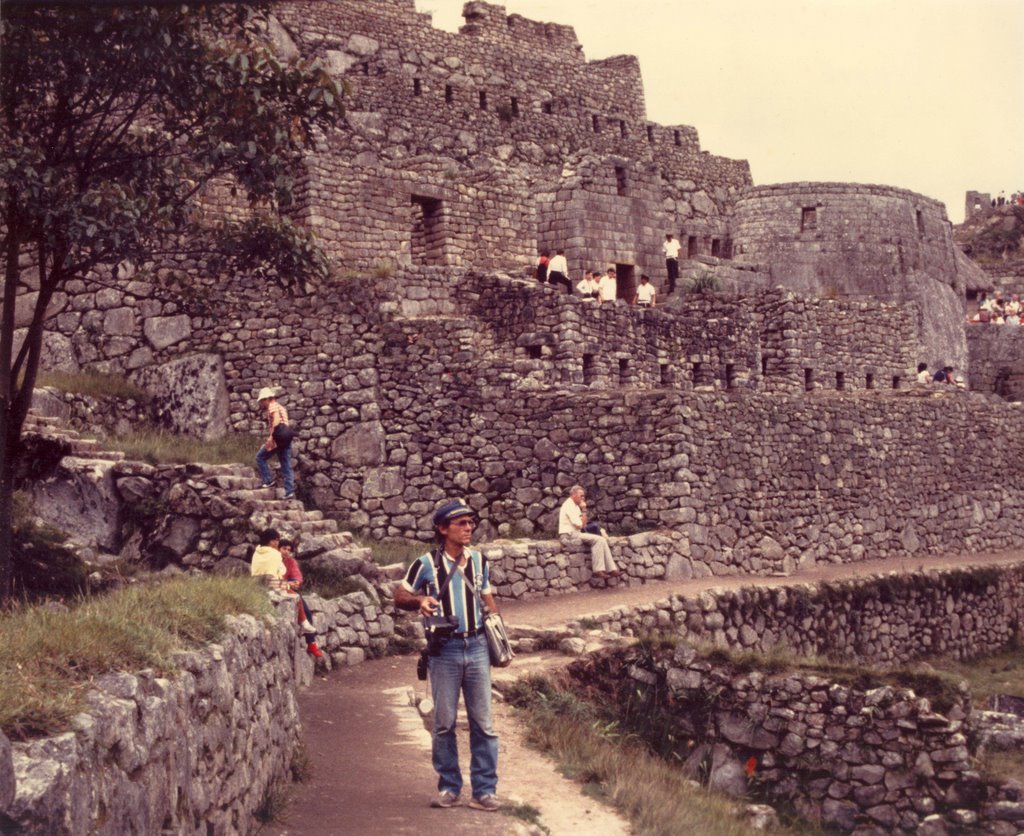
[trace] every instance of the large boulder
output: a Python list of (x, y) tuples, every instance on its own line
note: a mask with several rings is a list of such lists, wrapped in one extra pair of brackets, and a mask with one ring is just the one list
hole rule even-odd
[(131, 381), (156, 397), (156, 415), (161, 424), (174, 432), (196, 436), (208, 440), (220, 438), (227, 432), (229, 411), (228, 394), (221, 355), (209, 353), (191, 355), (137, 370), (131, 376)]
[(51, 525), (63, 531), (77, 541), (96, 546), (107, 552), (116, 553), (119, 548), (119, 520), (122, 504), (116, 491), (112, 471), (114, 463), (106, 460), (95, 460), (66, 456), (60, 461), (55, 473), (44, 480), (28, 483), (27, 490), (32, 498), (35, 515)]

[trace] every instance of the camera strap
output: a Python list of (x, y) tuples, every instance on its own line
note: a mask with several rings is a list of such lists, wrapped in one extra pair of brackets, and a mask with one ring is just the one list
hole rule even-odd
[[(462, 577), (464, 582), (468, 587), (478, 602), (482, 614), (485, 618), (490, 611), (483, 600), (481, 595), (472, 581), (468, 577), (460, 566), (456, 565), (456, 570)], [(472, 555), (470, 552), (470, 562), (473, 563)]]
[(433, 556), (433, 561), (435, 570), (434, 587), (438, 590), (437, 597), (443, 613), (443, 597), (452, 579), (452, 574), (447, 574), (439, 588), (438, 586), (440, 577), (443, 570), (443, 555), (444, 551), (443, 546), (436, 550)]

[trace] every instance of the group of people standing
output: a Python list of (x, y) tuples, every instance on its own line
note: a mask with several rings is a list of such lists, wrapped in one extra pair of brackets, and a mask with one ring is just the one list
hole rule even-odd
[(1001, 291), (995, 291), (993, 295), (981, 298), (978, 311), (968, 320), (973, 323), (986, 323), (1015, 326), (1021, 324), (1021, 319), (1024, 314), (1024, 305), (1017, 294), (1012, 294), (1009, 300), (1004, 299)]
[[(568, 294), (574, 293), (583, 299), (593, 299), (599, 303), (612, 302), (618, 298), (618, 281), (616, 268), (611, 266), (602, 274), (597, 270), (585, 270), (583, 276), (574, 286), (569, 276), (568, 264), (563, 249), (558, 249), (552, 257), (549, 250), (542, 251), (536, 266), (535, 275), (538, 283), (562, 286)], [(657, 307), (657, 290), (646, 274), (641, 274), (640, 280), (629, 302), (640, 307)], [(672, 236), (668, 234), (666, 244), (666, 263), (669, 279), (669, 293), (674, 291), (678, 273), (678, 242), (672, 242)], [(675, 253), (669, 258), (669, 251)]]

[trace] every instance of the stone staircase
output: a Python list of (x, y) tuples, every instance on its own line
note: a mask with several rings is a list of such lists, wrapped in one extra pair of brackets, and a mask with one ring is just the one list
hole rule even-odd
[[(340, 530), (336, 520), (325, 518), (322, 511), (306, 509), (299, 499), (284, 499), (284, 489), (277, 487), (269, 488), (263, 487), (252, 466), (239, 463), (221, 464), (192, 463), (185, 466), (186, 478), (192, 482), (201, 482), (213, 489), (221, 500), (235, 507), (258, 528), (275, 528), (285, 536), (298, 542), (300, 556), (316, 550), (319, 554), (312, 560), (330, 564), (345, 573), (365, 573), (373, 567), (371, 549), (354, 544), (352, 533)], [(63, 454), (88, 462), (101, 462), (108, 466), (123, 462), (130, 465), (123, 452), (105, 449), (102, 441), (85, 437), (64, 425), (60, 418), (29, 411), (23, 431), (26, 439), (40, 438), (58, 445)], [(235, 557), (242, 557), (242, 551), (252, 548), (250, 543)]]

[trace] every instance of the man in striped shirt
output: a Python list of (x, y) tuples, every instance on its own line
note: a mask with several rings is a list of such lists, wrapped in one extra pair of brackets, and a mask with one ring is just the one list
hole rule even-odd
[(458, 760), (456, 722), (460, 691), (464, 693), (470, 732), (472, 807), (488, 811), (499, 810), (501, 805), (496, 796), (498, 739), (491, 720), (491, 684), (489, 651), (483, 631), (484, 605), (489, 612), (498, 613), (490, 584), (488, 564), (480, 552), (469, 547), (475, 523), (473, 510), (461, 500), (452, 500), (439, 507), (432, 518), (440, 545), (434, 552), (425, 554), (411, 564), (402, 583), (395, 589), (394, 602), (401, 609), (418, 610), (424, 617), (442, 614), (457, 619), (454, 634), (435, 655), (429, 657), (429, 669), (435, 713), (433, 736), (433, 765), (438, 774), (438, 796), (431, 806), (452, 807), (459, 805), (463, 780)]
[(258, 452), (256, 456), (257, 467), (264, 487), (271, 487), (273, 483), (273, 476), (267, 460), (276, 452), (278, 457), (285, 491), (285, 499), (293, 499), (295, 487), (291, 445), (278, 445), (274, 438), (274, 428), (281, 424), (288, 425), (289, 421), (287, 411), (276, 399), (273, 389), (265, 387), (259, 391), (258, 400), (261, 406), (266, 410), (269, 429), (268, 439)]

